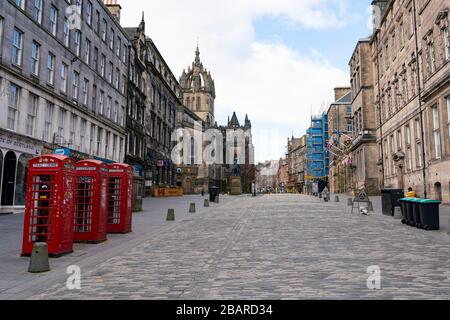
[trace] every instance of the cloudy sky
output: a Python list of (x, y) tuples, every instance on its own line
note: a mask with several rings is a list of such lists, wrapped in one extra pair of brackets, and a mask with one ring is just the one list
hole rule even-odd
[(225, 124), (229, 115), (235, 110), (242, 122), (247, 113), (252, 122), (257, 161), (281, 158), (286, 151), (287, 137), (303, 135), (308, 127), (311, 113), (315, 114), (327, 109), (333, 98), (333, 87), (349, 85), (348, 62), (358, 39), (366, 37), (371, 33), (368, 24), (371, 0), (158, 0), (118, 0), (122, 7), (122, 25), (129, 27), (138, 25), (145, 10), (146, 34), (153, 39), (177, 78), (192, 63), (197, 42), (199, 42), (202, 62), (212, 73), (216, 86), (216, 119), (219, 124)]

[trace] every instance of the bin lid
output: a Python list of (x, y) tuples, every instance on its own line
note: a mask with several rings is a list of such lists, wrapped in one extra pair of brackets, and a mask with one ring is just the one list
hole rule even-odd
[(420, 201), (420, 203), (431, 204), (440, 204), (441, 202), (441, 201), (429, 199), (420, 199), (419, 203)]
[(424, 199), (416, 198), (403, 198), (398, 200), (401, 200), (399, 201), (412, 202), (422, 202), (420, 201)]

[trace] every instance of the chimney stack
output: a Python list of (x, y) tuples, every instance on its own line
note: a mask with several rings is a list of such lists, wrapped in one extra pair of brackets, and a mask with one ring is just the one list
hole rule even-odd
[(120, 24), (121, 10), (122, 9), (120, 5), (120, 4), (117, 3), (117, 0), (103, 0), (104, 3), (111, 13)]

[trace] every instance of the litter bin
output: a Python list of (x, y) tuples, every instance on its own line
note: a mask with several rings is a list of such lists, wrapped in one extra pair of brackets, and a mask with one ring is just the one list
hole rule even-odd
[(423, 226), (421, 222), (420, 211), (421, 203), (422, 199), (417, 199), (417, 198), (412, 202), (413, 204), (413, 214), (414, 222), (413, 226), (417, 227), (418, 228), (423, 228)]
[(421, 199), (420, 202), (420, 216), (421, 222), (423, 229), (428, 230), (440, 230), (439, 213), (439, 209), (440, 201), (427, 199)]
[(410, 226), (415, 226), (414, 213), (413, 214), (414, 203), (418, 200), (415, 198), (409, 198), (409, 199), (406, 203), (406, 213), (407, 215), (406, 224)]
[(396, 206), (400, 206), (400, 204), (399, 200), (404, 197), (404, 193), (402, 189), (383, 189), (382, 191), (381, 189), (382, 203), (382, 211), (384, 215), (394, 216), (394, 209)]
[(407, 202), (411, 199), (409, 198), (403, 198), (399, 200), (402, 213), (402, 222), (403, 224), (407, 224), (408, 217), (407, 212)]
[(214, 185), (214, 187), (210, 187), (209, 190), (209, 199), (210, 203), (211, 203), (215, 202), (217, 196), (218, 198), (219, 194), (219, 187), (215, 187)]

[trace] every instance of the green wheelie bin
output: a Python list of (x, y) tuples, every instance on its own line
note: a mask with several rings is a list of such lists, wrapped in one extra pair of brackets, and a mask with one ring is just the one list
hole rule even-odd
[(439, 209), (440, 201), (428, 199), (420, 199), (420, 213), (421, 225), (423, 229), (428, 230), (439, 230), (440, 228)]

